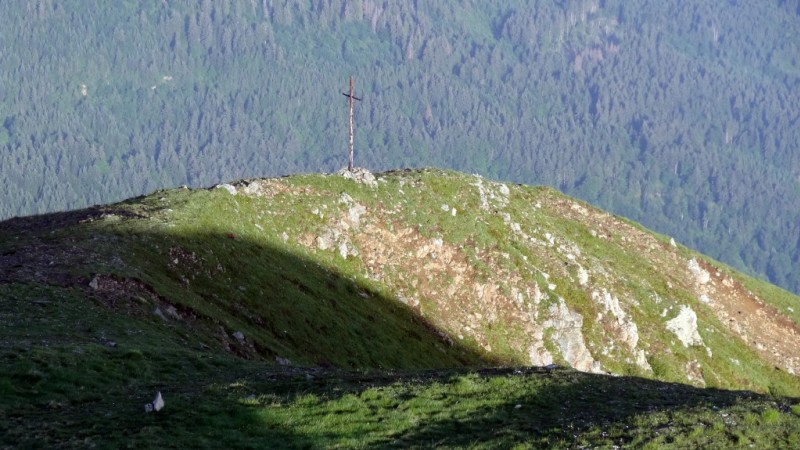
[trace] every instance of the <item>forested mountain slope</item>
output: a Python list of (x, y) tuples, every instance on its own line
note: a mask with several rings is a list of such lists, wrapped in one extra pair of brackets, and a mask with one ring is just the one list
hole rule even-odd
[(436, 165), (521, 182), (550, 185), (673, 236), (686, 244), (797, 292), (800, 288), (800, 151), (800, 8), (797, 1), (538, 1), (390, 2), (373, 0), (157, 1), (41, 0), (6, 4), (0, 22), (0, 116), (0, 217), (51, 211), (116, 200), (165, 186), (212, 184), (218, 180), (299, 172), (331, 171), (346, 164), (346, 101), (341, 95), (351, 74), (364, 101), (357, 105), (356, 162), (374, 169)]

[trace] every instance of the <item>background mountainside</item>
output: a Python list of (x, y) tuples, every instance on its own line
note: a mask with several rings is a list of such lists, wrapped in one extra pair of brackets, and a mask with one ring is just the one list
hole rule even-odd
[(800, 293), (800, 168), (800, 97), (800, 7), (797, 1), (729, 2), (514, 1), (457, 3), (354, 1), (105, 2), (89, 0), (42, 0), (9, 4), (0, 21), (0, 43), (8, 50), (0, 55), (0, 180), (4, 184), (0, 218), (64, 209), (117, 200), (165, 186), (206, 185), (224, 179), (337, 169), (345, 162), (346, 115), (343, 92), (348, 75), (356, 75), (357, 93), (366, 99), (357, 108), (356, 162), (374, 169), (435, 165), (520, 182), (550, 185), (677, 238), (681, 242)]
[[(695, 447), (715, 442), (719, 445), (794, 446), (800, 434), (800, 348), (800, 299), (791, 293), (745, 275), (632, 223), (548, 188), (506, 184), (463, 173), (428, 169), (358, 174), (357, 181), (332, 174), (244, 180), (207, 189), (172, 188), (111, 205), (0, 221), (0, 445), (89, 446), (151, 445), (184, 447), (345, 446), (442, 444), (500, 446), (522, 441), (550, 447), (659, 443)], [(163, 412), (146, 416), (141, 408), (159, 390), (167, 401)]]

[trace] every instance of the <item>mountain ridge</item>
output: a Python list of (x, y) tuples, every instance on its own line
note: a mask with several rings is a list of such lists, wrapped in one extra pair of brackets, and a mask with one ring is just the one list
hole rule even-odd
[[(710, 441), (790, 446), (800, 424), (797, 296), (737, 272), (638, 225), (547, 188), (504, 183), (473, 175), (436, 169), (397, 170), (373, 175), (362, 168), (355, 172), (246, 179), (202, 189), (170, 188), (115, 204), (0, 221), (0, 418), (0, 445), (121, 445), (246, 446), (424, 445), (434, 439), (444, 445), (504, 445), (524, 441), (555, 447), (595, 444), (632, 445), (646, 441), (700, 445)], [(164, 404), (161, 412), (142, 412), (150, 406), (157, 392)]]
[[(77, 221), (97, 235), (86, 241), (126, 241), (124, 229), (146, 226), (142, 241), (157, 228), (169, 235), (175, 227), (188, 235), (169, 238), (186, 245), (133, 245), (135, 251), (159, 256), (154, 266), (142, 266), (150, 257), (133, 264), (120, 255), (101, 256), (85, 249), (64, 261), (51, 260), (51, 265), (89, 268), (88, 259), (106, 260), (108, 272), (92, 269), (92, 297), (133, 298), (139, 289), (174, 315), (184, 308), (193, 315), (192, 303), (207, 305), (206, 318), (217, 316), (222, 294), (239, 298), (243, 305), (269, 300), (271, 285), (262, 285), (246, 271), (238, 276), (218, 260), (215, 251), (198, 244), (222, 236), (219, 251), (231, 258), (231, 246), (243, 241), (270, 242), (283, 252), (296, 253), (333, 273), (344, 273), (364, 299), (377, 295), (411, 310), (451, 343), (459, 340), (475, 353), (515, 364), (546, 366), (555, 362), (590, 372), (640, 375), (705, 385), (732, 386), (748, 377), (735, 376), (738, 350), (716, 355), (708, 342), (720, 341), (719, 334), (737, 340), (763, 368), (779, 367), (790, 374), (800, 371), (800, 358), (790, 336), (798, 336), (797, 299), (785, 292), (778, 303), (766, 302), (750, 288), (759, 284), (643, 228), (547, 188), (511, 185), (453, 172), (425, 169), (387, 172), (362, 185), (335, 175), (244, 180), (207, 190), (177, 189), (101, 208)], [(40, 267), (53, 247), (32, 247), (4, 258), (6, 267)], [(325, 297), (325, 289), (304, 286), (302, 273), (281, 276), (279, 286), (288, 284), (311, 298)], [(240, 284), (209, 297), (200, 287), (214, 288), (218, 276), (228, 284), (241, 275)], [(180, 209), (160, 207), (158, 198), (180, 198)], [(225, 345), (235, 348), (232, 328), (226, 327)], [(296, 356), (269, 350), (274, 357), (291, 360)], [(6, 279), (30, 278), (19, 269)], [(220, 208), (215, 218), (201, 208)], [(261, 317), (258, 323), (268, 324), (272, 319)], [(66, 231), (56, 226), (53, 233)]]

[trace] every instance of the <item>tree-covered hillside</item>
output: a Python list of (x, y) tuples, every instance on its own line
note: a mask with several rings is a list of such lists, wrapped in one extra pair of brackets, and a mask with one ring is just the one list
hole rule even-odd
[(532, 1), (395, 2), (374, 0), (299, 0), (161, 1), (40, 0), (8, 2), (0, 19), (0, 181), (4, 187), (0, 202), (0, 218), (108, 202), (166, 186), (211, 184), (223, 180), (298, 172), (334, 171), (346, 164), (347, 132), (346, 77), (356, 76), (357, 105), (356, 164), (376, 169), (434, 165), (515, 181), (551, 185), (642, 223), (722, 260), (800, 293), (800, 53), (800, 5), (797, 0), (779, 1)]

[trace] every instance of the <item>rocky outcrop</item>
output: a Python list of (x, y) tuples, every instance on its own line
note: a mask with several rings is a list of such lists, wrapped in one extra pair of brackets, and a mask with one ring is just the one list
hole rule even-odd
[(565, 361), (572, 367), (578, 370), (589, 372), (600, 373), (602, 368), (599, 362), (594, 360), (586, 345), (582, 331), (583, 323), (583, 316), (577, 312), (569, 308), (563, 298), (559, 298), (558, 303), (549, 308), (550, 317), (544, 322), (543, 327), (545, 331), (550, 330), (552, 334), (552, 341), (556, 345)]
[(679, 314), (674, 318), (670, 320), (666, 323), (666, 328), (677, 336), (677, 337), (685, 347), (696, 345), (704, 345), (703, 341), (698, 331), (697, 314), (689, 307), (682, 304)]
[(372, 188), (377, 187), (377, 181), (375, 177), (371, 172), (364, 168), (353, 168), (352, 172), (346, 168), (337, 172), (337, 175), (341, 176), (347, 179), (355, 181), (357, 183), (366, 185)]

